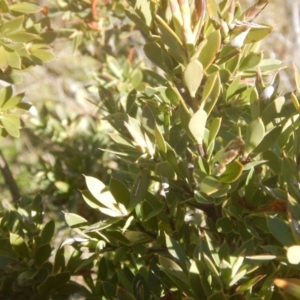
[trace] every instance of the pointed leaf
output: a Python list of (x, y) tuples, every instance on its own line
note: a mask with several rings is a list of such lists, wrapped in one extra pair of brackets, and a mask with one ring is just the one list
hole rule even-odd
[(185, 64), (184, 63), (186, 59), (186, 54), (184, 50), (183, 44), (176, 34), (161, 17), (157, 14), (155, 14), (155, 19), (158, 24), (157, 24), (159, 29), (161, 33), (162, 40), (168, 47), (171, 54), (177, 62), (181, 63)]
[(151, 42), (144, 44), (144, 51), (146, 55), (150, 60), (152, 62), (157, 66), (163, 70), (165, 70), (166, 67), (162, 56), (162, 51), (161, 46), (157, 43)]
[(190, 267), (190, 264), (189, 259), (185, 252), (179, 244), (171, 237), (165, 233), (165, 238), (166, 244), (168, 251), (174, 258), (178, 260), (178, 261), (184, 269), (185, 272), (187, 273)]
[(269, 124), (271, 122), (275, 119), (277, 115), (279, 115), (284, 107), (285, 102), (285, 98), (282, 96), (277, 98), (269, 104), (268, 105), (264, 110), (262, 113), (262, 119), (265, 125)]
[(111, 177), (109, 184), (110, 191), (117, 203), (121, 203), (126, 207), (127, 207), (130, 201), (130, 193), (129, 191), (123, 182), (113, 177)]
[(207, 114), (204, 110), (200, 109), (192, 116), (192, 117), (189, 123), (189, 128), (191, 132), (198, 144), (202, 144), (203, 140), (204, 134), (207, 118)]
[(270, 230), (274, 237), (281, 243), (285, 246), (289, 247), (295, 244), (295, 242), (290, 228), (287, 223), (286, 223), (278, 217), (274, 216), (275, 217), (267, 217), (267, 223)]
[(9, 6), (9, 8), (12, 12), (13, 11), (24, 13), (26, 14), (35, 13), (39, 12), (41, 9), (41, 7), (33, 3), (24, 2), (20, 2)]
[(202, 65), (198, 60), (194, 60), (189, 62), (185, 69), (183, 74), (185, 83), (189, 92), (191, 96), (191, 97), (195, 97), (197, 91), (201, 83), (204, 74)]
[(207, 42), (200, 53), (199, 57), (199, 61), (200, 61), (202, 65), (204, 70), (205, 70), (212, 64), (215, 59), (217, 54), (220, 50), (221, 44), (221, 37), (220, 30), (214, 30), (207, 38)]
[(259, 154), (269, 149), (275, 144), (281, 133), (282, 129), (282, 127), (275, 127), (267, 133), (259, 144), (253, 151), (255, 154)]
[(150, 182), (149, 177), (148, 170), (142, 170), (139, 174), (134, 184), (132, 191), (131, 190), (130, 203), (128, 209), (129, 212), (133, 210), (136, 206), (138, 204), (143, 200), (148, 190), (149, 182)]
[(262, 52), (258, 53), (250, 52), (246, 57), (245, 56), (241, 62), (239, 69), (241, 71), (243, 71), (255, 68), (261, 62), (262, 58)]
[(0, 120), (4, 128), (7, 132), (10, 135), (18, 138), (20, 135), (19, 128), (20, 130), (20, 120), (17, 116), (9, 115), (4, 115), (0, 117)]
[(265, 134), (265, 128), (263, 123), (261, 119), (258, 119), (254, 120), (248, 125), (246, 134), (245, 149), (246, 154), (248, 154), (252, 152), (259, 144), (262, 140)]
[(218, 72), (216, 72), (209, 74), (209, 75), (204, 86), (203, 93), (202, 92), (202, 97), (201, 101), (203, 102), (204, 101), (208, 98), (211, 93), (212, 89), (215, 88), (215, 84), (218, 76)]

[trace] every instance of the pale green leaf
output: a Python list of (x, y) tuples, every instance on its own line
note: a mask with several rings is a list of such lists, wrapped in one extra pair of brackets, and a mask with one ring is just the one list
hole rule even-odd
[(7, 132), (10, 135), (18, 138), (20, 135), (19, 128), (20, 130), (20, 120), (17, 116), (9, 115), (4, 115), (0, 117), (0, 120), (4, 128)]
[(203, 109), (199, 109), (192, 117), (189, 123), (189, 127), (190, 131), (194, 137), (198, 144), (202, 144), (207, 118), (207, 113)]
[(14, 4), (9, 6), (9, 8), (12, 12), (13, 11), (24, 13), (26, 14), (35, 13), (39, 12), (41, 9), (41, 7), (33, 3), (25, 2), (18, 2)]
[(198, 60), (194, 60), (189, 62), (185, 69), (183, 74), (185, 83), (189, 92), (191, 96), (191, 97), (195, 97), (197, 91), (201, 83), (204, 74), (202, 65)]

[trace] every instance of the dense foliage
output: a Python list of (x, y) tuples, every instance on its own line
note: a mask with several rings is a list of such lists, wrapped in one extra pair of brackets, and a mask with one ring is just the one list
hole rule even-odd
[[(53, 108), (41, 106), (40, 119), (24, 118), (24, 136), (40, 146), (41, 151), (51, 156), (50, 162), (43, 156), (39, 158), (41, 193), (46, 196), (18, 197), (13, 178), (5, 176), (15, 201), (2, 200), (0, 229), (0, 299), (66, 299), (79, 296), (88, 299), (300, 299), (300, 195), (299, 180), (300, 74), (294, 67), (296, 90), (280, 91), (280, 71), (284, 67), (280, 60), (265, 58), (259, 43), (271, 33), (272, 26), (255, 23), (255, 19), (270, 1), (261, 0), (243, 11), (238, 1), (216, 0), (153, 2), (146, 0), (116, 1), (58, 0), (56, 5), (42, 8), (30, 2), (1, 1), (0, 77), (4, 82), (15, 84), (19, 73), (35, 65), (42, 65), (54, 58), (49, 45), (67, 37), (73, 40), (73, 51), (101, 63), (96, 71), (84, 83), (87, 99), (94, 104), (94, 113), (71, 112), (61, 104)], [(19, 138), (21, 128), (20, 111), (28, 110), (30, 105), (22, 101), (24, 94), (13, 95), (13, 86), (8, 84), (0, 89), (1, 134)], [(59, 23), (60, 17), (65, 21), (56, 34), (52, 24)], [(63, 220), (53, 214), (63, 209)], [(61, 226), (68, 225), (69, 229), (55, 229), (55, 223)], [(63, 241), (58, 245), (58, 234)]]

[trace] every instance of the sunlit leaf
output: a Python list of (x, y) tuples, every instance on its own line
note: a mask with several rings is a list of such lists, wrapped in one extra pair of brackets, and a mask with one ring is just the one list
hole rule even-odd
[(199, 109), (192, 117), (189, 123), (189, 128), (192, 134), (196, 140), (199, 144), (202, 144), (203, 141), (204, 133), (205, 128), (207, 119), (207, 114), (203, 109)]
[(20, 135), (19, 128), (20, 130), (20, 120), (17, 116), (11, 115), (2, 115), (0, 118), (0, 120), (4, 128), (7, 132), (10, 135), (18, 138)]
[(203, 75), (204, 75), (202, 64), (197, 60), (192, 60), (194, 61), (189, 62), (185, 69), (183, 74), (185, 83), (189, 92), (191, 96), (191, 97), (195, 97), (197, 91), (201, 83)]

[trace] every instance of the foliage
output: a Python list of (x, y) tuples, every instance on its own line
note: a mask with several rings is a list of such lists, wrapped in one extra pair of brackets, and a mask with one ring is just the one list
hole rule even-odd
[[(12, 3), (5, 0), (1, 2), (0, 10), (1, 14), (0, 27), (0, 79), (11, 83), (17, 80), (14, 70), (21, 70), (34, 65), (39, 65), (53, 59), (53, 54), (48, 50), (48, 45), (55, 39), (56, 35), (51, 29), (47, 16), (47, 12), (37, 5), (32, 3), (27, 2), (21, 3), (18, 2)], [(19, 137), (20, 121), (18, 114), (10, 111), (15, 109), (28, 110), (31, 106), (21, 102), (23, 94), (12, 96), (12, 86), (1, 88), (0, 110), (1, 132), (2, 136), (8, 134), (14, 137)], [(41, 19), (36, 17), (36, 12), (41, 12), (42, 15)]]
[[(51, 221), (43, 226), (36, 207), (37, 199), (32, 202), (33, 210), (11, 209), (3, 214), (1, 225), (6, 241), (5, 258), (8, 263), (1, 267), (1, 281), (9, 280), (16, 282), (13, 287), (24, 284), (41, 296), (60, 294), (61, 289), (43, 291), (58, 276), (65, 276), (64, 284), (75, 287), (82, 296), (88, 299), (299, 299), (300, 190), (299, 185), (299, 113), (300, 75), (295, 67), (296, 90), (292, 92), (279, 92), (280, 70), (284, 67), (279, 60), (265, 58), (259, 44), (272, 30), (271, 26), (254, 23), (255, 18), (267, 4), (267, 0), (258, 2), (243, 12), (237, 1), (224, 0), (152, 2), (146, 0), (132, 1), (126, 5), (122, 2), (109, 2), (104, 9), (112, 21), (118, 15), (120, 26), (111, 33), (116, 45), (121, 33), (130, 33), (133, 44), (138, 45), (127, 26), (131, 20), (144, 39), (143, 52), (153, 65), (139, 62), (140, 56), (128, 55), (131, 49), (113, 47), (98, 58), (103, 63), (95, 80), (98, 84), (100, 100), (99, 104), (101, 117), (114, 128), (107, 133), (112, 142), (109, 148), (102, 146), (102, 150), (115, 156), (118, 167), (114, 169), (108, 183), (86, 172), (84, 179), (88, 190), (81, 191), (84, 200), (98, 215), (97, 223), (72, 212), (64, 212), (65, 221), (76, 235), (67, 239), (56, 252), (53, 270), (49, 268), (49, 246), (54, 229), (43, 243), (44, 229), (53, 226)], [(69, 27), (76, 32), (74, 49), (80, 48), (95, 35), (106, 31), (96, 27), (95, 1), (81, 1), (75, 7), (72, 1), (57, 1), (70, 17), (82, 18), (82, 22)], [(8, 271), (10, 263), (18, 260), (27, 269), (13, 273)], [(69, 244), (75, 249), (68, 263), (64, 263), (63, 247)], [(72, 274), (83, 274), (84, 288), (69, 281)], [(37, 250), (45, 246), (44, 260), (38, 263)], [(34, 283), (40, 272), (47, 272), (42, 283)], [(32, 220), (33, 232), (25, 221), (24, 216)], [(65, 170), (71, 169), (75, 162), (71, 160)], [(111, 14), (105, 10), (110, 6), (114, 8)], [(89, 252), (89, 257), (85, 259), (80, 255)], [(40, 128), (49, 126), (48, 120)], [(106, 50), (105, 41), (100, 44)], [(14, 292), (17, 288), (4, 291)], [(87, 146), (93, 146), (90, 139)]]
[(75, 272), (74, 258), (66, 262), (64, 248), (57, 249), (53, 263), (50, 263), (49, 259), (52, 253), (52, 247), (50, 243), (55, 232), (55, 224), (53, 220), (48, 221), (44, 220), (43, 200), (41, 196), (38, 196), (27, 204), (18, 205), (14, 207), (7, 202), (1, 209), (1, 246), (0, 259), (1, 263), (0, 274), (0, 293), (1, 299), (48, 299), (50, 295), (55, 299), (67, 299), (70, 295), (75, 293), (81, 289), (81, 286), (75, 282), (70, 280), (71, 275)]
[[(111, 151), (128, 163), (125, 174), (115, 173), (107, 187), (99, 180), (86, 176), (88, 191), (82, 192), (86, 202), (106, 216), (97, 224), (88, 224), (74, 216), (66, 216), (67, 223), (87, 235), (94, 234), (89, 239), (91, 244), (98, 240), (105, 260), (117, 255), (122, 274), (128, 267), (132, 273), (130, 283), (125, 282), (116, 270), (118, 283), (133, 297), (141, 299), (158, 298), (162, 295), (173, 297), (191, 297), (195, 299), (232, 298), (242, 297), (246, 299), (280, 297), (278, 291), (271, 291), (270, 286), (277, 276), (299, 277), (297, 264), (289, 264), (291, 257), (286, 255), (283, 246), (290, 247), (297, 244), (299, 220), (295, 212), (299, 206), (297, 152), (298, 136), (294, 134), (298, 128), (298, 101), (294, 93), (278, 94), (279, 72), (282, 67), (280, 61), (264, 58), (258, 43), (272, 31), (270, 26), (253, 23), (255, 17), (266, 5), (263, 1), (243, 12), (238, 3), (223, 0), (219, 5), (215, 1), (201, 2), (202, 6), (173, 1), (167, 6), (143, 1), (132, 2), (126, 13), (145, 37), (144, 54), (165, 73), (143, 72), (144, 90), (138, 88), (128, 94), (126, 101), (118, 102), (106, 118), (117, 131), (109, 135), (113, 141)], [(120, 78), (127, 70), (108, 56), (107, 66), (115, 76)], [(102, 295), (109, 298), (119, 294), (119, 288), (110, 295), (102, 285)], [(158, 282), (155, 290), (151, 282), (153, 274)]]

